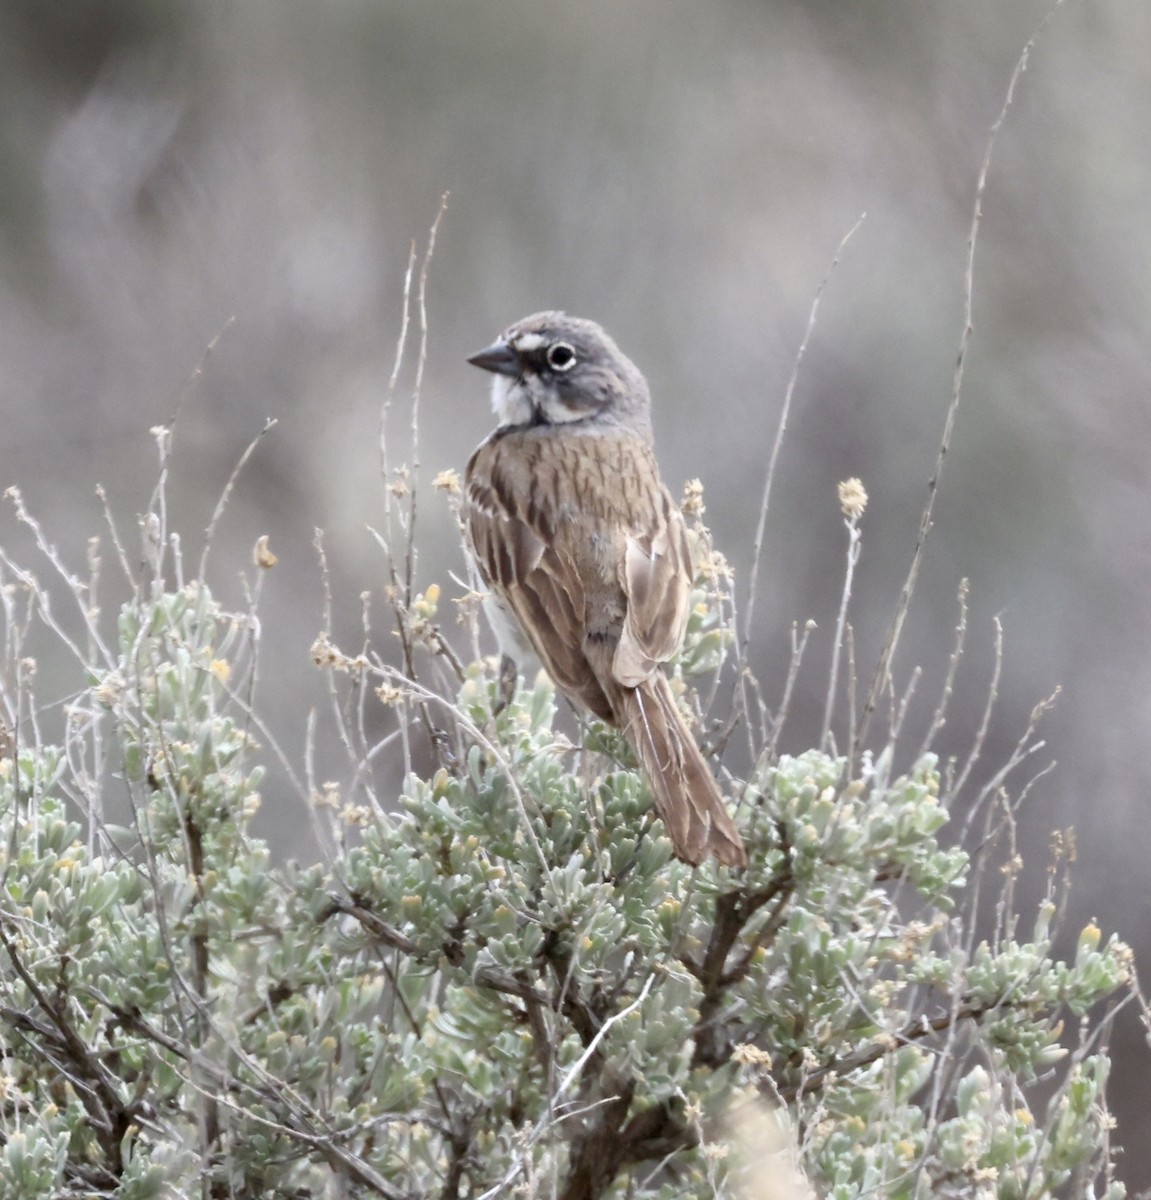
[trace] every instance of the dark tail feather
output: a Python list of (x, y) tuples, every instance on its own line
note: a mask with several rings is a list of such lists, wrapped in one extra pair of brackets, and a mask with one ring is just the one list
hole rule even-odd
[(727, 866), (746, 866), (746, 853), (742, 841), (713, 776), (679, 710), (665, 677), (659, 672), (635, 689), (621, 688), (621, 726), (637, 754), (651, 786), (657, 811), (666, 825), (679, 859), (696, 866), (711, 855)]

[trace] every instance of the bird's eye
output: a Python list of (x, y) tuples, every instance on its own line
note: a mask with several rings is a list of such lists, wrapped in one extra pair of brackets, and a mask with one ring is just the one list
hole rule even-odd
[(576, 363), (576, 354), (574, 348), (566, 342), (556, 342), (549, 347), (546, 356), (548, 364), (552, 369), (561, 372), (565, 372), (571, 369)]

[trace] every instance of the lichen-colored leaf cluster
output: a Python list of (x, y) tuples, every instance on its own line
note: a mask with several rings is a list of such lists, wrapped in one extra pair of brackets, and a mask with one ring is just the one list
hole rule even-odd
[[(558, 729), (554, 690), (541, 676), (502, 706), (489, 668), (471, 665), (455, 699), (459, 752), (425, 777), (412, 773), (391, 812), (367, 802), (350, 840), (328, 862), (278, 865), (250, 828), (262, 784), (261, 750), (236, 690), (237, 622), (198, 584), (135, 601), (121, 615), (116, 662), (90, 675), (82, 746), (24, 746), (0, 768), (0, 1200), (51, 1195), (304, 1197), (338, 1185), (346, 1196), (735, 1196), (742, 1171), (724, 1152), (724, 1113), (750, 1092), (781, 1105), (812, 1187), (825, 1196), (1044, 1198), (1075, 1181), (1080, 1196), (1119, 1198), (1106, 1151), (1105, 1060), (1090, 1016), (1130, 980), (1130, 951), (1089, 926), (1071, 962), (1054, 957), (1044, 908), (1032, 940), (971, 938), (963, 901), (976, 862), (946, 839), (948, 815), (930, 755), (891, 778), (885, 761), (857, 768), (819, 751), (766, 761), (730, 787), (751, 858), (746, 872), (677, 863), (636, 771), (604, 754), (579, 753)], [(96, 738), (124, 810), (114, 823), (83, 805)], [(694, 616), (696, 666), (713, 666), (719, 626), (703, 610)], [(615, 740), (592, 730), (587, 741), (610, 751)]]

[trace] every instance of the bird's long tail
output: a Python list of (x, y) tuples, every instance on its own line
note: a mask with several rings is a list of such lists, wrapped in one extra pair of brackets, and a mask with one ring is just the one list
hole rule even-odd
[(696, 866), (711, 855), (727, 866), (741, 867), (747, 864), (744, 845), (713, 776), (679, 710), (666, 678), (659, 671), (635, 688), (621, 688), (618, 698), (620, 725), (639, 758), (653, 792), (656, 809), (667, 828), (678, 858)]

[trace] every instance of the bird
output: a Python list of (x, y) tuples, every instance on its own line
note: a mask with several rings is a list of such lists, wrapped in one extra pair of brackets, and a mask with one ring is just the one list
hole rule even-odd
[(597, 322), (549, 310), (521, 319), (468, 362), (492, 374), (491, 398), (498, 425), (475, 449), (465, 469), (461, 514), (470, 553), (487, 590), (487, 612), (505, 658), (521, 663), (531, 651), (572, 704), (622, 731), (637, 756), (678, 859), (694, 866), (712, 857), (733, 869), (747, 865), (745, 846), (716, 782), (673, 695), (663, 666), (681, 649), (689, 613), (693, 573), (690, 543), (683, 514), (662, 481), (654, 452), (649, 387), (644, 377)]

